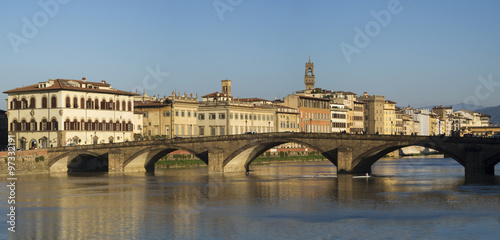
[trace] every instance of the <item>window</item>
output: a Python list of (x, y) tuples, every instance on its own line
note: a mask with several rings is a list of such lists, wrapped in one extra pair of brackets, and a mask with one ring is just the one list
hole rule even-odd
[(177, 109), (175, 112), (175, 116), (178, 117), (179, 117), (179, 111)]
[(47, 99), (48, 98), (44, 96), (42, 99), (42, 108), (47, 108), (48, 106)]
[(30, 123), (30, 130), (32, 131), (36, 131), (37, 129), (37, 125), (35, 120), (33, 118)]
[(188, 111), (187, 113), (187, 117), (191, 117), (191, 111)]
[(73, 108), (78, 108), (78, 99), (75, 97), (73, 100)]
[(50, 127), (49, 125), (49, 130), (58, 130), (58, 123), (56, 119), (52, 119), (51, 123), (52, 123)]
[(219, 119), (225, 119), (225, 114), (223, 113), (219, 113)]
[(80, 104), (81, 109), (84, 109), (85, 107), (85, 100), (86, 99), (82, 98), (81, 97)]
[(27, 100), (23, 98), (21, 101), (21, 108), (24, 109), (28, 108), (28, 104)]
[(57, 108), (57, 97), (55, 96), (54, 95), (50, 101), (50, 107), (53, 108)]
[(168, 111), (164, 111), (163, 114), (164, 117), (170, 117), (170, 112)]
[(205, 134), (204, 130), (204, 126), (199, 126), (199, 134), (200, 136), (204, 136)]
[(64, 124), (64, 130), (70, 130), (70, 123), (69, 119), (67, 119)]
[(94, 107), (96, 110), (99, 109), (99, 103), (98, 99), (95, 99), (94, 102)]
[(101, 105), (100, 106), (102, 107), (99, 107), (103, 110), (106, 110), (107, 109), (107, 105), (105, 100), (104, 99), (101, 101)]
[(120, 103), (119, 99), (116, 103), (116, 110), (119, 111), (120, 111)]
[(181, 117), (185, 117), (185, 111), (181, 111)]
[(128, 103), (128, 111), (132, 111), (132, 105), (130, 101)]
[(220, 132), (220, 135), (225, 135), (225, 127), (224, 126), (220, 126), (219, 128)]
[(216, 114), (214, 113), (209, 113), (209, 120), (215, 120), (216, 118)]
[(205, 118), (205, 114), (201, 113), (199, 114), (198, 115), (198, 119), (200, 120), (204, 120)]
[(30, 100), (30, 103), (29, 108), (33, 109), (36, 108), (36, 101), (34, 97), (33, 96)]

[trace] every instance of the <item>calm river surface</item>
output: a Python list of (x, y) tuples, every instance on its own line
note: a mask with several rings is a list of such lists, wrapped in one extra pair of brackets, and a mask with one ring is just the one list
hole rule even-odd
[[(382, 159), (373, 166), (374, 178), (354, 178), (350, 175), (319, 177), (318, 173), (334, 173), (337, 169), (328, 162), (315, 162), (252, 166), (250, 176), (241, 173), (208, 175), (207, 168), (159, 170), (154, 174), (47, 174), (18, 176), (16, 197), (17, 217), (16, 234), (7, 234), (7, 226), (3, 220), (0, 224), (0, 239), (319, 239), (500, 239), (500, 172), (497, 166), (496, 176), (484, 179), (465, 179), (463, 168), (452, 159), (430, 158), (414, 158), (410, 159)], [(0, 203), (0, 214), (6, 219), (7, 210), (6, 177), (2, 177)]]

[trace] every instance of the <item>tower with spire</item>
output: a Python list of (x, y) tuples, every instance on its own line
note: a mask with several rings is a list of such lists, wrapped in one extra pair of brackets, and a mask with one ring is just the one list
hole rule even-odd
[(314, 68), (314, 64), (315, 63), (311, 62), (310, 56), (309, 54), (309, 59), (307, 63), (305, 65), (305, 70), (304, 81), (306, 89), (306, 92), (310, 92), (314, 89), (315, 81)]

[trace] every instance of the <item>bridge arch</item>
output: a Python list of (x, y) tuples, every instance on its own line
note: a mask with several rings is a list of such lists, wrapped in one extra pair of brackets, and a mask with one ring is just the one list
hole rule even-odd
[(101, 155), (97, 153), (90, 151), (77, 151), (75, 152), (67, 152), (58, 156), (53, 158), (48, 164), (49, 172), (78, 172), (88, 170), (88, 171), (97, 170), (103, 171), (105, 168), (107, 172), (107, 156)]
[(175, 151), (180, 150), (188, 152), (208, 164), (208, 152), (199, 153), (193, 150), (188, 148), (175, 145), (155, 145), (140, 150), (124, 160), (123, 166), (125, 172), (153, 172), (155, 163), (163, 157)]
[(310, 143), (306, 141), (290, 138), (280, 138), (278, 139), (267, 139), (258, 141), (254, 141), (247, 144), (233, 152), (224, 160), (223, 165), (225, 172), (236, 172), (247, 171), (249, 170), (249, 166), (257, 157), (261, 155), (268, 150), (280, 145), (288, 143), (296, 143), (306, 147), (314, 149), (321, 153), (325, 152), (321, 148)]
[(463, 166), (465, 164), (461, 157), (455, 152), (449, 150), (445, 148), (429, 142), (414, 142), (412, 143), (397, 143), (391, 146), (385, 145), (374, 147), (354, 156), (352, 162), (353, 169), (352, 170), (353, 173), (360, 173), (371, 172), (371, 166), (383, 157), (392, 152), (400, 149), (405, 147), (416, 146), (424, 147), (432, 149), (445, 154), (456, 161)]

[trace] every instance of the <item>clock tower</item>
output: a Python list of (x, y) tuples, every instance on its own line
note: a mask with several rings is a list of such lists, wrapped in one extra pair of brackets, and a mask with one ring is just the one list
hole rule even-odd
[(306, 91), (311, 91), (314, 89), (315, 81), (314, 68), (314, 64), (310, 59), (310, 55), (308, 61), (305, 65), (305, 69), (304, 82), (305, 83)]

